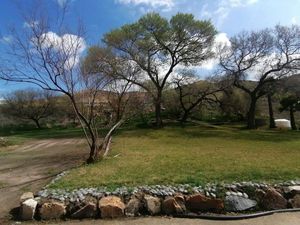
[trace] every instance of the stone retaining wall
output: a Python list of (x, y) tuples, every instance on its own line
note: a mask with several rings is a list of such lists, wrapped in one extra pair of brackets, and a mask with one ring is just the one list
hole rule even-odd
[(104, 188), (95, 189), (97, 188), (80, 189), (71, 191), (59, 190), (43, 190), (34, 195), (29, 192), (22, 195), (20, 199), (20, 219), (25, 220), (44, 220), (66, 218), (80, 219), (87, 218), (107, 218), (128, 217), (146, 215), (176, 215), (192, 213), (201, 213), (210, 212), (223, 214), (230, 213), (251, 212), (259, 211), (300, 207), (300, 182), (293, 182), (276, 185), (260, 184), (248, 182), (237, 183), (231, 184), (198, 186), (180, 185), (176, 187), (160, 185), (150, 186), (143, 186), (131, 189), (125, 188), (120, 188), (112, 192), (108, 191)]

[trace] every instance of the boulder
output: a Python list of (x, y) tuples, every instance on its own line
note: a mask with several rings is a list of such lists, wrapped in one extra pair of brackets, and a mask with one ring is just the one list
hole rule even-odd
[(28, 199), (24, 201), (23, 201), (21, 205), (20, 212), (21, 213), (20, 218), (23, 220), (30, 220), (34, 219), (34, 217), (36, 209), (38, 202), (36, 200), (32, 199)]
[(162, 203), (162, 209), (165, 214), (170, 215), (179, 214), (183, 214), (186, 210), (184, 197), (181, 195), (176, 195), (178, 196), (171, 197), (167, 197)]
[(21, 203), (27, 200), (28, 199), (33, 199), (34, 197), (33, 193), (31, 192), (26, 192), (22, 194), (20, 198), (20, 203)]
[(284, 188), (284, 192), (287, 194), (291, 194), (293, 196), (297, 195), (295, 194), (300, 194), (300, 186), (298, 185), (296, 186), (289, 186)]
[(266, 190), (265, 194), (262, 199), (260, 203), (263, 208), (267, 210), (271, 210), (282, 209), (287, 208), (287, 200), (277, 191), (273, 188), (270, 188)]
[(103, 197), (99, 202), (99, 208), (101, 213), (101, 217), (104, 218), (115, 218), (124, 216), (125, 205), (119, 197), (113, 196), (109, 196), (107, 197)]
[(205, 196), (202, 194), (196, 194), (189, 196), (186, 201), (186, 205), (189, 210), (193, 212), (206, 211), (222, 211), (224, 208), (224, 204), (222, 200), (220, 199), (213, 198), (209, 198)]
[(259, 202), (263, 199), (266, 194), (266, 192), (261, 189), (256, 189), (255, 192), (255, 196), (254, 196), (257, 201)]
[(157, 215), (157, 214), (161, 213), (161, 202), (160, 198), (151, 196), (149, 195), (145, 195), (144, 197), (145, 203), (147, 210), (148, 211), (150, 215)]
[(41, 219), (45, 220), (54, 219), (58, 219), (62, 217), (66, 214), (66, 207), (63, 203), (57, 202), (47, 202), (43, 204), (42, 205), (40, 209), (40, 213)]
[(248, 210), (255, 207), (257, 204), (258, 203), (254, 200), (249, 199), (239, 196), (234, 196), (230, 195), (232, 196), (226, 196), (225, 201), (225, 207), (226, 211), (235, 212), (243, 211)]
[(96, 204), (92, 202), (88, 202), (81, 208), (75, 212), (71, 215), (71, 218), (78, 219), (91, 218), (95, 218), (97, 215), (97, 208)]
[(294, 208), (300, 208), (300, 194), (295, 195), (291, 200), (290, 198), (289, 202), (291, 207)]
[(136, 198), (137, 197), (132, 197), (129, 201), (126, 206), (125, 211), (126, 216), (138, 216), (140, 212), (143, 207), (143, 205), (140, 199)]

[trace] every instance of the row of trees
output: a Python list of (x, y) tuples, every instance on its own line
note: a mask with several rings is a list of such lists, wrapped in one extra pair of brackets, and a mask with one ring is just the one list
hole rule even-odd
[[(191, 111), (198, 105), (204, 102), (210, 103), (217, 100), (218, 93), (226, 90), (232, 86), (240, 89), (249, 96), (250, 104), (248, 112), (248, 128), (255, 128), (255, 111), (257, 100), (268, 93), (268, 86), (283, 77), (296, 73), (299, 69), (300, 51), (300, 30), (298, 26), (287, 27), (277, 26), (273, 29), (251, 32), (244, 32), (231, 38), (230, 45), (224, 45), (216, 46), (214, 40), (217, 33), (215, 28), (210, 21), (195, 19), (193, 15), (189, 14), (178, 13), (169, 20), (156, 13), (147, 14), (134, 23), (125, 25), (104, 35), (102, 45), (90, 47), (85, 57), (81, 59), (85, 46), (82, 27), (72, 34), (68, 33), (69, 29), (64, 25), (65, 11), (55, 20), (50, 20), (45, 13), (38, 11), (39, 7), (32, 7), (36, 10), (24, 19), (31, 25), (23, 31), (12, 30), (13, 41), (8, 45), (8, 52), (1, 61), (0, 74), (3, 80), (18, 82), (25, 82), (34, 84), (45, 90), (63, 94), (67, 97), (81, 125), (90, 149), (90, 153), (87, 162), (91, 163), (107, 154), (113, 133), (122, 123), (124, 119), (121, 115), (125, 108), (122, 102), (127, 92), (138, 87), (145, 91), (151, 97), (155, 112), (156, 126), (160, 128), (163, 124), (161, 113), (162, 109), (163, 94), (170, 86), (175, 85), (178, 91), (180, 103), (184, 112), (181, 120), (185, 121)], [(98, 113), (101, 106), (98, 101), (105, 90), (110, 85), (115, 85), (115, 91), (120, 98), (115, 100), (121, 104), (112, 103), (116, 106), (117, 115), (105, 137), (101, 138), (98, 133), (99, 123), (104, 114)], [(213, 58), (218, 58), (219, 62), (214, 78), (209, 82), (196, 89), (192, 88), (188, 74), (181, 69), (193, 66), (200, 66), (208, 60)], [(246, 81), (250, 75), (254, 75), (257, 81), (250, 84)], [(88, 104), (82, 104), (82, 95)]]
[[(246, 95), (237, 88), (225, 87), (215, 81), (205, 80), (200, 81), (195, 78), (193, 73), (188, 73), (185, 78), (181, 77), (174, 78), (174, 86), (165, 90), (163, 100), (164, 118), (177, 119), (184, 123), (188, 118), (203, 119), (216, 119), (223, 121), (244, 121), (247, 113), (249, 101)], [(6, 94), (0, 106), (0, 112), (5, 118), (14, 120), (13, 124), (23, 124), (31, 121), (39, 128), (46, 123), (49, 126), (57, 125), (60, 126), (73, 125), (78, 126), (77, 120), (73, 110), (64, 96), (59, 95), (55, 95), (51, 92), (37, 89), (26, 89), (19, 90)], [(128, 91), (129, 83), (119, 83), (114, 81), (101, 93), (101, 97), (96, 100), (97, 114), (101, 115), (103, 125), (108, 126), (113, 123), (118, 121), (122, 118), (136, 118), (132, 121), (149, 122), (149, 119), (143, 120), (143, 117), (148, 117), (152, 114), (151, 99), (146, 92), (138, 91)], [(277, 91), (276, 93), (269, 94), (258, 104), (257, 111), (260, 115), (265, 117), (269, 110), (270, 128), (275, 128), (274, 111), (279, 116), (278, 112), (288, 111), (291, 121), (292, 128), (297, 129), (294, 113), (300, 109), (299, 97), (286, 91), (292, 88), (285, 82), (281, 82), (281, 88), (276, 87)], [(80, 96), (80, 108), (85, 108), (89, 103), (85, 98), (85, 93), (78, 93)], [(291, 77), (286, 81), (291, 81), (295, 78), (300, 78), (300, 75)], [(300, 84), (296, 79), (296, 85)], [(5, 124), (9, 124), (9, 119)]]

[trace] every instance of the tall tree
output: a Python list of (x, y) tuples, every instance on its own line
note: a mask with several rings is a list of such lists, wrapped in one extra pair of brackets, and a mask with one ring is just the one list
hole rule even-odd
[(41, 127), (40, 121), (54, 114), (55, 106), (55, 99), (52, 94), (48, 91), (38, 90), (33, 90), (27, 89), (29, 90), (18, 90), (4, 96), (4, 101), (2, 107), (2, 111), (6, 116), (20, 119), (29, 120), (33, 121), (35, 123), (36, 127), (40, 129)]
[(144, 16), (134, 23), (125, 25), (106, 34), (103, 40), (107, 45), (122, 62), (121, 64), (130, 67), (139, 72), (132, 76), (127, 73), (117, 73), (119, 77), (140, 86), (151, 94), (155, 106), (156, 124), (158, 127), (162, 126), (161, 112), (163, 91), (171, 75), (176, 67), (180, 65), (188, 66), (191, 65), (198, 65), (213, 56), (211, 49), (216, 32), (214, 27), (210, 21), (204, 21), (196, 20), (193, 15), (179, 13), (172, 17), (169, 21), (156, 13), (149, 13)]
[(300, 110), (300, 98), (295, 95), (289, 95), (283, 98), (282, 98), (280, 102), (281, 106), (279, 110), (282, 112), (283, 111), (289, 111), (290, 117), (291, 126), (293, 130), (297, 130), (297, 128), (294, 114), (295, 112)]
[(103, 139), (98, 133), (99, 125), (98, 108), (96, 100), (111, 79), (102, 70), (98, 70), (96, 74), (88, 67), (80, 66), (80, 58), (86, 47), (83, 27), (79, 26), (77, 30), (71, 32), (65, 24), (64, 20), (67, 7), (63, 7), (55, 19), (49, 17), (45, 8), (41, 1), (37, 3), (39, 4), (31, 6), (31, 11), (23, 13), (25, 22), (29, 25), (21, 31), (14, 29), (11, 30), (12, 42), (7, 45), (6, 53), (3, 52), (0, 67), (0, 74), (1, 78), (8, 81), (23, 82), (34, 84), (45, 90), (55, 91), (63, 94), (68, 98), (81, 125), (90, 149), (87, 163), (91, 163), (107, 153), (113, 132), (123, 121), (119, 121), (110, 127), (110, 129)]
[[(224, 70), (225, 74), (231, 78), (234, 86), (242, 90), (249, 96), (250, 102), (248, 113), (247, 126), (250, 130), (256, 128), (255, 117), (256, 104), (259, 98), (267, 94), (266, 85), (291, 74), (297, 70), (297, 64), (300, 60), (300, 30), (299, 26), (286, 27), (277, 25), (274, 29), (269, 29), (253, 32), (243, 32), (235, 36), (230, 39), (231, 44), (226, 46), (219, 52), (220, 66)], [(247, 81), (251, 77), (256, 81), (253, 82)]]

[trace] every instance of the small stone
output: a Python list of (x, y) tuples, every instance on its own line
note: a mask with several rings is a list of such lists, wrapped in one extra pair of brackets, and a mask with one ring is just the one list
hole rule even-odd
[(231, 194), (232, 193), (228, 191), (224, 194), (226, 194), (226, 196), (230, 196)]
[(24, 220), (30, 220), (34, 219), (35, 211), (36, 211), (36, 207), (38, 203), (36, 200), (32, 199), (28, 199), (23, 202), (22, 202), (20, 210), (21, 214), (21, 219)]
[(243, 195), (243, 193), (239, 192), (237, 192), (237, 196), (238, 196), (242, 197)]

